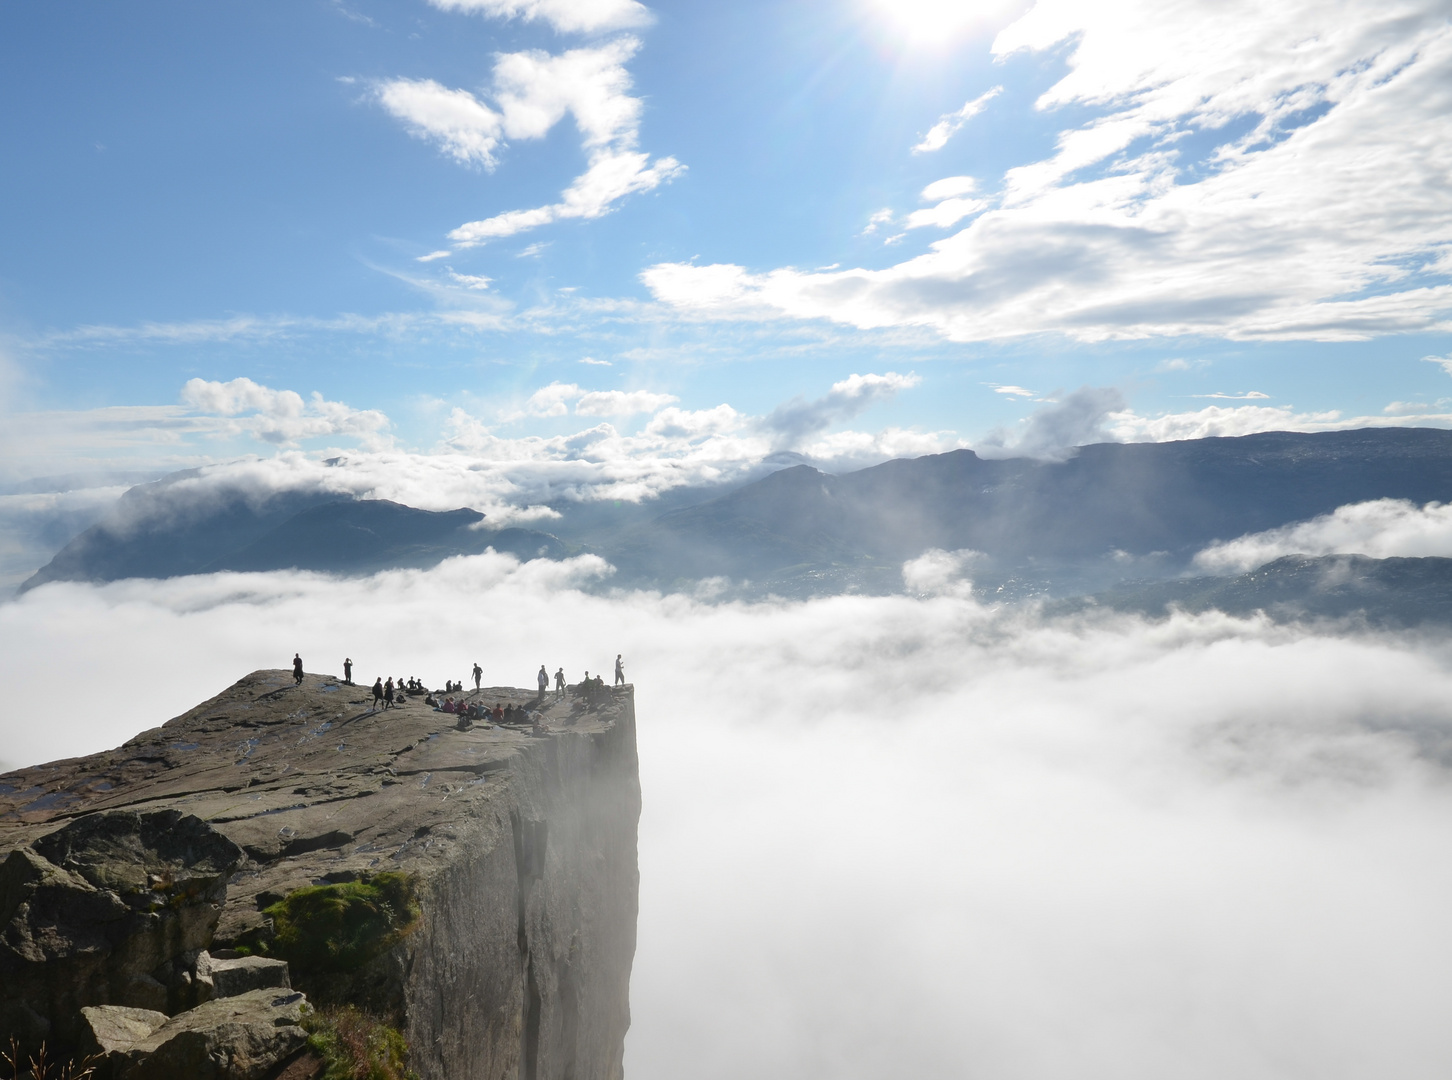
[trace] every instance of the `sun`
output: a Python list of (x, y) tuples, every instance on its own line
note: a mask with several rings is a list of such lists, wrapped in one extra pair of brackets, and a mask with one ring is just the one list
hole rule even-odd
[(867, 6), (898, 35), (915, 44), (924, 45), (944, 43), (974, 29), (992, 29), (1006, 24), (1017, 13), (1029, 6), (1028, 0), (867, 0)]

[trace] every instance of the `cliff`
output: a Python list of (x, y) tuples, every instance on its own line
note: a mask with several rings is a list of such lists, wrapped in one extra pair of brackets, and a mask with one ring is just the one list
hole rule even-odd
[[(183, 1065), (142, 1067), (133, 1035), (103, 1036), (102, 1027), (165, 1033), (247, 994), (284, 1013), (257, 1023), (296, 1032), (299, 991), (316, 1006), (354, 1004), (397, 1025), (411, 1049), (410, 1066), (425, 1080), (608, 1080), (621, 1076), (638, 895), (636, 840), (640, 803), (631, 687), (596, 701), (548, 702), (532, 725), (459, 727), (412, 696), (398, 709), (369, 712), (366, 690), (309, 674), (298, 687), (286, 671), (259, 671), (193, 710), (108, 752), (0, 775), (0, 1025), (24, 1040), (71, 1052), (119, 1047), (108, 1060), (116, 1075), (180, 1076)], [(268, 1077), (289, 1064), (279, 1050), (265, 1066), (236, 1064), (205, 1075)], [(533, 692), (486, 687), (483, 700), (524, 706)], [(328, 917), (340, 920), (331, 936), (318, 936)], [(240, 996), (223, 999), (226, 979)]]

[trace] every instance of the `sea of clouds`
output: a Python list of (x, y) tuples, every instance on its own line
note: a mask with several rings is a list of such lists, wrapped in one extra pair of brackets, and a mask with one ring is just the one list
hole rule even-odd
[(975, 603), (957, 575), (973, 561), (960, 553), (934, 556), (907, 568), (918, 596), (825, 598), (806, 602), (706, 604), (685, 596), (582, 591), (609, 568), (592, 557), (559, 564), (487, 555), (349, 581), (296, 572), (44, 586), (0, 607), (0, 675), (14, 705), (0, 717), (0, 754), (11, 766), (100, 750), (178, 714), (257, 667), (284, 667), (299, 650), (311, 671), (336, 671), (349, 654), (359, 674), (462, 678), (477, 658), (491, 681), (529, 684), (538, 665), (605, 672), (618, 651), (636, 688), (643, 790), (640, 926), (626, 1067), (636, 1080), (757, 1077), (1272, 1078), (1443, 1077), (1452, 1049), (1444, 1002), (1452, 999), (1452, 866), (1444, 857), (1452, 816), (1452, 641), (1439, 635), (1334, 635), (1217, 615), (1149, 622), (1117, 615), (1055, 620)]

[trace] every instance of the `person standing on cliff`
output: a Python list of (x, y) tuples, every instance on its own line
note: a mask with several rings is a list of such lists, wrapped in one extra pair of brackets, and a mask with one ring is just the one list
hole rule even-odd
[(625, 679), (621, 654), (617, 654), (614, 671), (614, 685), (621, 685), (625, 683)]
[(555, 675), (556, 697), (557, 700), (563, 700), (565, 696), (566, 681), (562, 665), (557, 671)]
[(343, 663), (344, 675), (344, 683), (347, 685), (352, 685), (352, 663), (351, 658), (346, 658)]
[(473, 666), (472, 674), (476, 685), (476, 692), (479, 692), (483, 669), (476, 661)]
[(538, 696), (537, 700), (542, 703), (548, 690), (550, 679), (545, 665), (541, 664), (540, 668), (537, 674)]
[(384, 695), (384, 690), (381, 677), (378, 677), (375, 682), (372, 688), (373, 705), (371, 711), (377, 711), (382, 703)]
[(303, 662), (300, 657), (296, 652), (293, 661), (293, 673), (296, 685), (301, 685), (304, 675), (303, 666)]
[(385, 709), (391, 709), (394, 704), (395, 695), (394, 690), (394, 682), (391, 676), (385, 683), (383, 693)]

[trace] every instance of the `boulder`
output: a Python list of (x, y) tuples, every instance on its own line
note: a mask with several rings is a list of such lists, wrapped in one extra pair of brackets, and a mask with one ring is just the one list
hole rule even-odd
[(126, 1006), (85, 1006), (81, 1011), (90, 1043), (81, 1047), (82, 1053), (103, 1055), (127, 1050), (168, 1022), (168, 1016), (163, 1012), (128, 1007)]
[(119, 1080), (262, 1080), (306, 1044), (307, 1034), (300, 1024), (307, 999), (300, 993), (272, 990), (255, 990), (233, 997), (216, 999), (175, 1016), (121, 1053), (116, 1071)]
[(242, 850), (200, 819), (174, 810), (146, 812), (118, 811), (88, 815), (11, 852), (0, 866), (0, 1028), (17, 1033), (24, 1049), (46, 1038), (55, 1050), (81, 1046), (90, 1036), (80, 1010), (89, 1006), (115, 1005), (171, 1013), (197, 1003), (197, 987), (190, 973), (200, 952), (209, 945), (225, 899), (227, 879), (244, 857)]
[(234, 997), (257, 989), (290, 989), (289, 967), (286, 961), (255, 956), (245, 956), (232, 959), (207, 958), (206, 970), (212, 979), (214, 998)]

